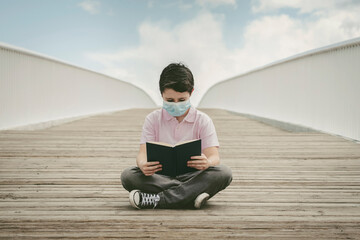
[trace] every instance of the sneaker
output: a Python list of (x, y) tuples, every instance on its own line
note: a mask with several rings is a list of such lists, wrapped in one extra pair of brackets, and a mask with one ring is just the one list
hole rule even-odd
[(130, 192), (129, 197), (130, 203), (133, 207), (138, 209), (147, 208), (155, 208), (160, 200), (160, 196), (158, 194), (154, 194), (144, 193), (139, 190), (134, 190)]
[(203, 193), (199, 195), (198, 195), (194, 202), (194, 207), (198, 209), (199, 209), (206, 203), (209, 198), (210, 197), (208, 193)]

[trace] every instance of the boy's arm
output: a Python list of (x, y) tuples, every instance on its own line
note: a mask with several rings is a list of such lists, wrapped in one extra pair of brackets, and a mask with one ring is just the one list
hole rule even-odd
[(146, 149), (146, 144), (140, 144), (140, 148), (137, 156), (136, 162), (138, 167), (140, 167), (140, 165), (141, 165), (145, 162), (147, 162)]
[(209, 166), (215, 166), (219, 164), (220, 164), (220, 159), (219, 152), (217, 147), (210, 147), (203, 150), (203, 151), (206, 156), (209, 163)]
[(140, 144), (140, 146), (139, 153), (138, 153), (136, 161), (137, 165), (146, 176), (151, 176), (155, 173), (162, 170), (162, 166), (158, 163), (160, 162), (147, 162), (146, 148), (146, 144)]

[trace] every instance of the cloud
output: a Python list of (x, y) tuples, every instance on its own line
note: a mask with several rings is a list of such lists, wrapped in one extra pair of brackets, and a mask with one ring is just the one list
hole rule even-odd
[(319, 7), (311, 12), (311, 17), (305, 18), (283, 14), (275, 14), (263, 15), (248, 23), (243, 33), (243, 45), (232, 49), (228, 48), (224, 40), (223, 32), (226, 16), (212, 13), (208, 11), (202, 11), (194, 18), (173, 26), (166, 22), (154, 22), (146, 21), (141, 24), (138, 29), (141, 44), (128, 49), (123, 49), (110, 53), (90, 53), (86, 56), (103, 65), (103, 72), (123, 80), (131, 82), (145, 89), (160, 104), (161, 100), (158, 88), (158, 81), (162, 69), (171, 62), (185, 62), (193, 72), (195, 79), (195, 90), (192, 100), (195, 106), (208, 88), (217, 82), (237, 75), (263, 65), (309, 50), (352, 38), (360, 36), (360, 9), (358, 5), (347, 6), (344, 3), (342, 8), (337, 10), (333, 7)]
[[(314, 12), (309, 17), (305, 18), (284, 14), (270, 15), (266, 15), (256, 19), (251, 22), (246, 26), (243, 37), (244, 41), (244, 46), (240, 49), (236, 49), (233, 54), (234, 65), (237, 65), (241, 62), (245, 63), (247, 70), (270, 63), (274, 61), (289, 57), (299, 53), (328, 45), (360, 36), (360, 16), (359, 14), (360, 8), (359, 4), (347, 5), (344, 0), (341, 9), (337, 3), (326, 8), (322, 1), (314, 1), (318, 3), (318, 8), (310, 10)], [(263, 1), (268, 3), (273, 2), (278, 4), (285, 1)], [(234, 69), (242, 71), (243, 67), (238, 66)], [(294, 4), (294, 8), (301, 6)], [(306, 1), (303, 1), (304, 5), (304, 10)]]
[(86, 0), (78, 4), (82, 9), (91, 14), (95, 14), (99, 13), (99, 9), (101, 5), (100, 2), (92, 0)]
[(193, 8), (193, 2), (189, 2), (188, 0), (180, 0), (174, 1), (176, 0), (170, 1), (162, 1), (148, 0), (147, 2), (147, 6), (149, 9), (156, 8), (161, 8), (165, 9), (177, 8), (181, 10), (186, 11)]
[(223, 5), (230, 5), (235, 7), (237, 6), (236, 1), (237, 0), (196, 0), (196, 3), (201, 6), (217, 7)]
[(116, 74), (116, 77), (129, 81), (137, 85), (141, 85), (148, 90), (150, 94), (160, 100), (157, 88), (160, 74), (163, 68), (171, 62), (184, 62), (194, 73), (196, 79), (197, 92), (202, 93), (206, 90), (206, 86), (213, 84), (217, 79), (222, 78), (221, 72), (222, 72), (221, 66), (218, 61), (224, 62), (224, 51), (227, 51), (224, 47), (222, 36), (222, 17), (214, 15), (208, 12), (202, 12), (195, 18), (174, 27), (167, 26), (167, 23), (161, 22), (145, 22), (139, 27), (140, 45), (136, 47), (119, 51), (114, 53), (89, 53), (88, 57), (102, 64), (106, 74)]
[(253, 0), (252, 10), (255, 12), (269, 12), (278, 10), (284, 8), (291, 8), (298, 9), (302, 13), (311, 13), (311, 12), (324, 10), (344, 8), (344, 7), (351, 6), (360, 2), (358, 2), (351, 0), (290, 0), (292, 1), (286, 0)]

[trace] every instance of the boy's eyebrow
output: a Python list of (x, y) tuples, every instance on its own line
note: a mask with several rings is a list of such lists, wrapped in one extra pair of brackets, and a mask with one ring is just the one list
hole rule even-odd
[[(186, 99), (183, 97), (179, 98), (177, 99)], [(169, 100), (170, 99), (175, 99), (173, 98), (165, 98)]]

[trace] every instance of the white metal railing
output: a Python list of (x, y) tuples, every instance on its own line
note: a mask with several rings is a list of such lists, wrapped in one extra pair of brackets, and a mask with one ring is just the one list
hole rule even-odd
[(216, 84), (210, 88), (200, 101), (198, 107), (209, 108), (222, 108), (241, 113), (249, 114), (308, 127), (324, 132), (338, 135), (359, 141), (360, 137), (360, 38), (359, 38), (300, 54), (265, 66)]
[(152, 108), (157, 106), (148, 94), (141, 89), (131, 84), (108, 76), (35, 53), (4, 44), (0, 44), (0, 130), (8, 129), (36, 124), (43, 126), (47, 126), (58, 121), (77, 118), (77, 117), (132, 108)]

